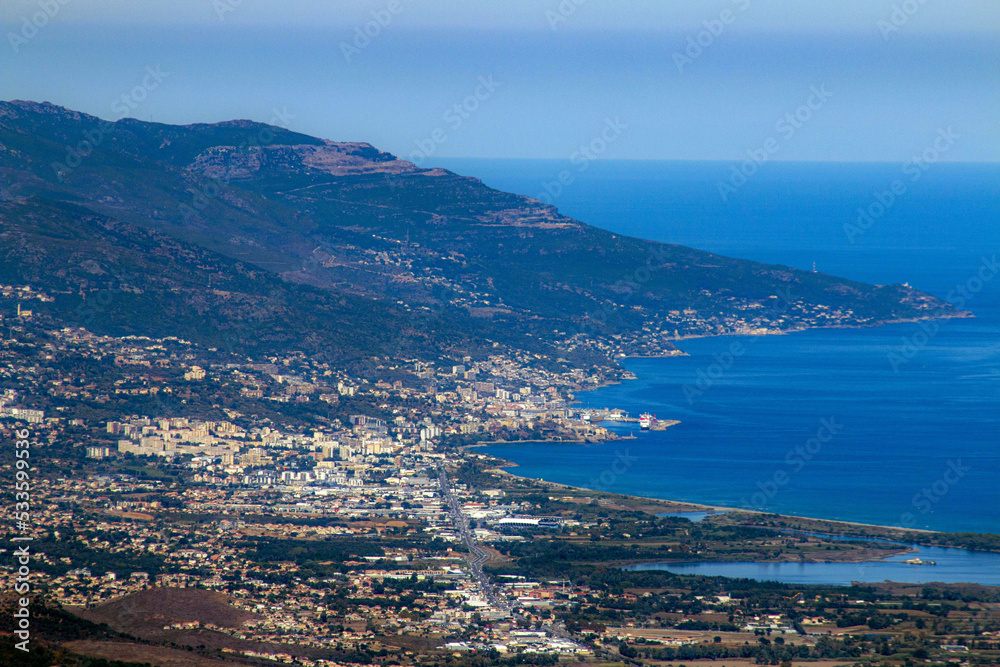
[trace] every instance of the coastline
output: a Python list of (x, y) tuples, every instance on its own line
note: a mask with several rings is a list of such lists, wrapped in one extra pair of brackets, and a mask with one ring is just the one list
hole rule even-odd
[[(665, 338), (675, 349), (667, 353), (651, 354), (630, 354), (609, 359), (618, 369), (625, 370), (619, 363), (624, 360), (635, 359), (664, 359), (678, 357), (689, 357), (690, 354), (676, 345), (680, 341), (710, 338), (734, 337), (759, 338), (770, 336), (782, 336), (811, 331), (842, 329), (873, 329), (896, 324), (908, 324), (938, 320), (963, 319), (975, 319), (976, 315), (970, 310), (958, 310), (950, 313), (941, 313), (920, 317), (883, 320), (870, 324), (830, 324), (768, 331), (764, 333), (741, 333), (735, 332), (696, 334)], [(583, 394), (637, 379), (634, 375), (610, 379), (591, 387), (575, 390), (572, 404), (582, 404), (583, 401), (574, 399), (576, 394)]]
[[(627, 494), (607, 492), (559, 483), (540, 478), (517, 474), (508, 469), (520, 467), (515, 462), (488, 455), (501, 463), (490, 467), (494, 472), (515, 478), (535, 482), (553, 490), (564, 490), (572, 493), (622, 498), (637, 503), (660, 506), (667, 512), (684, 512), (737, 513), (754, 518), (771, 517), (781, 520), (821, 524), (859, 537), (871, 537), (870, 532), (889, 539), (904, 540), (911, 537), (959, 534), (951, 531), (904, 527), (788, 514), (779, 514), (760, 510)], [(758, 337), (789, 334), (813, 330), (834, 329), (873, 329), (889, 325), (913, 323), (924, 321), (959, 319), (975, 319), (975, 315), (966, 309), (948, 313), (937, 313), (924, 317), (887, 320), (867, 325), (842, 325), (834, 324), (752, 334), (727, 333), (686, 336), (671, 340), (682, 340), (697, 338), (716, 338), (725, 336)], [(495, 445), (546, 443), (570, 443), (587, 445), (635, 438), (635, 436), (620, 436), (598, 441), (579, 439), (525, 440), (493, 440), (462, 446), (459, 451)], [(586, 405), (586, 400), (580, 400), (583, 394), (638, 378), (634, 374), (630, 377), (616, 378), (576, 393), (571, 399), (573, 405)], [(679, 348), (671, 353), (652, 355), (632, 355), (616, 358), (616, 362), (629, 359), (662, 358), (691, 356)], [(921, 542), (926, 546), (947, 547), (975, 551), (979, 549), (932, 542)], [(987, 532), (972, 532), (978, 535), (992, 535)]]
[[(919, 552), (918, 546), (931, 546), (905, 539), (908, 534), (934, 535), (942, 532), (923, 529), (910, 529), (874, 524), (770, 513), (734, 507), (702, 504), (692, 502), (598, 491), (516, 474), (502, 468), (494, 467), (487, 470), (503, 477), (508, 477), (537, 483), (552, 492), (575, 493), (582, 499), (606, 500), (601, 504), (617, 509), (635, 509), (648, 512), (654, 507), (662, 509), (664, 514), (706, 512), (710, 515), (728, 515), (735, 517), (746, 515), (769, 518), (770, 525), (760, 526), (774, 528), (773, 524), (775, 520), (787, 523), (805, 523), (806, 525), (780, 529), (793, 533), (825, 535), (837, 538), (865, 540), (884, 540), (899, 543), (899, 548), (891, 551), (861, 552), (852, 557), (819, 559), (802, 561), (808, 563), (834, 563), (855, 564), (875, 562), (887, 562), (888, 558)], [(618, 565), (623, 567), (664, 562), (657, 560), (640, 559), (623, 561)], [(773, 560), (752, 560), (735, 562), (770, 564), (801, 562), (789, 559)], [(699, 560), (670, 560), (673, 564), (714, 562)], [(636, 505), (615, 505), (614, 500), (615, 496), (625, 502), (630, 501)], [(518, 467), (516, 463), (500, 460), (511, 465), (503, 467)], [(971, 551), (962, 547), (946, 547), (951, 549)], [(735, 525), (747, 525), (737, 521)]]
[[(458, 447), (459, 451), (493, 445), (508, 445), (542, 443), (558, 443), (588, 445), (600, 444), (608, 442), (617, 442), (625, 440), (634, 440), (638, 438), (635, 434), (625, 435), (618, 435), (609, 431), (612, 437), (604, 438), (560, 438), (540, 439), (486, 440)], [(648, 429), (653, 432), (662, 432), (683, 422), (679, 420), (668, 419), (659, 421), (657, 427)], [(634, 422), (612, 422), (616, 423), (636, 423)]]
[[(887, 325), (913, 323), (932, 320), (963, 319), (975, 319), (976, 315), (972, 311), (966, 310), (958, 310), (948, 313), (940, 313), (923, 317), (901, 318), (882, 320), (869, 324), (832, 324), (809, 326), (805, 326), (798, 328), (768, 330), (762, 333), (741, 333), (737, 332), (694, 334), (676, 337), (664, 337), (668, 341), (681, 341), (685, 340), (731, 336), (757, 337), (770, 336), (780, 336), (807, 331), (833, 329), (865, 329), (878, 328)], [(686, 352), (677, 348), (682, 354), (627, 355), (627, 358), (665, 358), (673, 356), (687, 356)]]
[[(672, 506), (690, 508), (678, 511), (739, 512), (760, 516), (772, 516), (802, 521), (813, 521), (862, 530), (871, 530), (903, 534), (936, 535), (954, 534), (948, 531), (903, 527), (793, 515), (787, 515), (736, 507), (710, 505), (677, 500), (604, 492), (552, 482), (544, 479), (515, 474), (497, 467), (497, 472), (547, 485), (553, 488), (562, 488), (581, 492), (604, 493), (640, 501), (668, 504)], [(692, 335), (668, 339), (674, 342), (682, 340), (734, 336), (755, 338), (767, 336), (781, 336), (814, 330), (841, 329), (874, 329), (890, 325), (915, 323), (938, 320), (965, 319), (975, 319), (976, 315), (970, 310), (957, 310), (953, 312), (930, 314), (926, 317), (900, 318), (864, 325), (854, 325), (836, 324), (770, 331), (763, 333), (747, 334), (733, 333)], [(686, 351), (677, 348), (673, 354), (645, 355), (629, 355), (615, 360), (663, 358), (690, 356)], [(632, 377), (618, 379), (576, 393), (580, 395), (637, 378), (633, 373)], [(516, 463), (505, 461), (505, 468), (519, 467)], [(587, 404), (574, 396), (573, 404)], [(509, 442), (483, 443), (484, 444), (514, 444)], [(973, 534), (990, 535), (982, 532)]]
[(628, 436), (618, 436), (614, 438), (609, 438), (605, 440), (565, 439), (555, 439), (541, 440), (537, 439), (523, 440), (499, 440), (481, 441), (473, 444), (463, 445), (457, 448), (459, 451), (463, 451), (493, 445), (510, 445), (540, 443), (549, 444), (556, 443), (567, 444), (590, 445), (601, 444), (607, 442), (617, 442), (623, 440), (634, 440), (637, 436), (632, 435)]
[(536, 482), (555, 489), (560, 489), (590, 494), (599, 494), (607, 496), (615, 496), (644, 503), (665, 505), (668, 512), (707, 512), (714, 514), (742, 513), (762, 517), (777, 517), (802, 521), (813, 521), (855, 528), (890, 532), (932, 534), (945, 534), (944, 531), (899, 527), (794, 515), (781, 514), (728, 506), (710, 505), (679, 500), (656, 498), (627, 494), (605, 492), (553, 482), (539, 478), (516, 474), (505, 469), (520, 467), (516, 463), (505, 461), (503, 468), (496, 467), (491, 470), (500, 474)]

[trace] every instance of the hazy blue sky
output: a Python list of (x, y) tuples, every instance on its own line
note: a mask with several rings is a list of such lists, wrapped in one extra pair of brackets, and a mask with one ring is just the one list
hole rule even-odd
[[(940, 129), (950, 128), (957, 137), (943, 158), (953, 160), (1000, 160), (1000, 5), (994, 0), (502, 0), (5, 0), (0, 8), (5, 43), (0, 48), (0, 98), (45, 100), (111, 119), (121, 118), (125, 94), (134, 117), (177, 124), (249, 117), (332, 139), (367, 141), (406, 158), (428, 152), (437, 157), (566, 157), (605, 134), (604, 158), (735, 159), (770, 148), (772, 160), (903, 160), (932, 146)], [(148, 77), (147, 66), (162, 73), (159, 80)]]

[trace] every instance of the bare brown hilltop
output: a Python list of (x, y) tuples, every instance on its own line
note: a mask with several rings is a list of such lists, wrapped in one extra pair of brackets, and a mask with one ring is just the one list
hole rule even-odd
[[(474, 352), (501, 343), (582, 364), (624, 355), (671, 352), (678, 338), (739, 332), (774, 333), (815, 327), (872, 326), (888, 322), (969, 315), (934, 297), (905, 285), (869, 285), (824, 274), (730, 258), (688, 248), (614, 234), (561, 215), (557, 209), (530, 198), (489, 188), (478, 180), (440, 169), (423, 169), (363, 142), (334, 142), (251, 121), (175, 126), (127, 119), (111, 122), (46, 103), (4, 102), (0, 104), (0, 173), (3, 177), (0, 272), (11, 281), (38, 283), (62, 295), (49, 310), (63, 318), (80, 309), (89, 292), (108, 291), (120, 305), (90, 324), (118, 332), (183, 334), (204, 342), (218, 342), (221, 332), (251, 350), (287, 344), (344, 358), (402, 350), (413, 355), (434, 354), (446, 349)], [(197, 323), (184, 321), (183, 312), (203, 318)]]

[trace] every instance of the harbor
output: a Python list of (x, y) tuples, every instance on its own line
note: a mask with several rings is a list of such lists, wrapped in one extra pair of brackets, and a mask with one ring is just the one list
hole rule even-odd
[(654, 415), (645, 412), (637, 418), (620, 409), (606, 409), (589, 409), (581, 411), (579, 416), (581, 420), (592, 424), (606, 421), (610, 422), (638, 424), (642, 430), (663, 431), (670, 427), (681, 423), (680, 420), (664, 419), (659, 419)]

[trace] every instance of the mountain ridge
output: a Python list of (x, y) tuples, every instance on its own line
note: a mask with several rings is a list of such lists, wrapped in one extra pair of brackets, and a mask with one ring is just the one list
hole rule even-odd
[[(301, 285), (341, 298), (391, 304), (400, 311), (388, 317), (412, 318), (417, 311), (454, 324), (447, 338), (546, 349), (554, 356), (581, 354), (588, 358), (671, 352), (678, 337), (727, 333), (788, 331), (819, 326), (869, 326), (891, 321), (967, 315), (939, 299), (903, 285), (876, 286), (786, 267), (729, 258), (689, 248), (628, 237), (586, 225), (535, 199), (491, 189), (478, 180), (441, 169), (423, 169), (363, 142), (333, 142), (250, 120), (177, 126), (122, 119), (113, 123), (46, 103), (0, 102), (0, 166), (4, 200), (35, 200), (41, 208), (59, 200), (244, 264), (291, 285)], [(429, 348), (435, 333), (423, 331)]]

